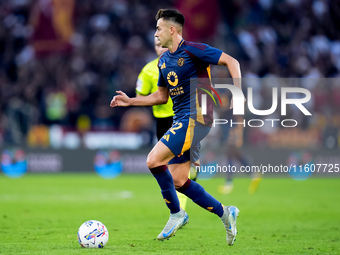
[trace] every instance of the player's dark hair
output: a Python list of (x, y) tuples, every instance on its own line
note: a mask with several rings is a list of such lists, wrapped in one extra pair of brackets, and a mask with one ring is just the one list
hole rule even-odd
[(162, 18), (165, 20), (170, 20), (176, 23), (181, 25), (183, 28), (185, 20), (185, 19), (182, 13), (175, 9), (160, 9), (157, 13), (155, 17), (157, 21)]

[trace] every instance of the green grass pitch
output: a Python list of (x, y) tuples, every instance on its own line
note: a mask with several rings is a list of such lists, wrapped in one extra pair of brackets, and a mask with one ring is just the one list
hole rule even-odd
[[(162, 242), (154, 240), (168, 220), (169, 213), (162, 199), (156, 182), (151, 175), (123, 175), (115, 179), (107, 180), (93, 174), (28, 174), (20, 179), (12, 179), (0, 174), (0, 254), (173, 254), (325, 254), (340, 254), (340, 179), (310, 179), (303, 181), (297, 181), (290, 179), (263, 179), (257, 192), (251, 195), (247, 192), (250, 180), (245, 178), (235, 180), (233, 192), (229, 195), (218, 194), (217, 189), (224, 181), (220, 178), (199, 181), (209, 192), (226, 205), (231, 204), (238, 206), (240, 211), (237, 240), (232, 247), (227, 246), (223, 224), (218, 217), (202, 209), (189, 200), (187, 207), (190, 223), (169, 240)], [(77, 240), (77, 230), (84, 221), (93, 219), (101, 221), (108, 227), (110, 238), (104, 249), (89, 249), (81, 248)]]

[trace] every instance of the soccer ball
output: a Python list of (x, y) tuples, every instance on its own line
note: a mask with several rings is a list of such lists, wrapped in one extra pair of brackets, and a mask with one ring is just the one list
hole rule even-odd
[(108, 230), (104, 224), (96, 220), (91, 220), (83, 223), (80, 227), (78, 231), (78, 241), (81, 246), (85, 248), (103, 248), (106, 244), (108, 240), (109, 236)]

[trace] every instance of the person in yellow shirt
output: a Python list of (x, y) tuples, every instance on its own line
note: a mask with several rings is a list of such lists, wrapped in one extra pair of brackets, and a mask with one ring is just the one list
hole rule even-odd
[[(137, 80), (136, 88), (136, 92), (137, 96), (147, 96), (155, 92), (158, 88), (157, 84), (159, 76), (159, 69), (157, 65), (160, 55), (167, 51), (167, 48), (162, 48), (155, 37), (155, 50), (158, 56), (159, 57), (146, 64), (140, 73)], [(166, 104), (152, 106), (153, 110), (153, 114), (156, 120), (156, 132), (158, 140), (162, 139), (161, 138), (172, 125), (174, 113), (172, 108), (173, 104), (170, 97)]]
[[(155, 38), (155, 50), (158, 57), (145, 65), (139, 75), (137, 80), (136, 87), (136, 96), (147, 96), (157, 91), (158, 87), (157, 84), (159, 76), (159, 72), (158, 63), (159, 58), (164, 52), (168, 50), (167, 48), (162, 48), (157, 38)], [(155, 118), (156, 122), (156, 133), (159, 141), (167, 131), (172, 126), (174, 113), (173, 110), (173, 104), (170, 96), (168, 102), (165, 104), (152, 106), (153, 110), (153, 114)], [(185, 209), (187, 201), (187, 197), (183, 194), (177, 192), (181, 207)], [(195, 180), (197, 176), (196, 171), (192, 168), (190, 171), (190, 178)]]

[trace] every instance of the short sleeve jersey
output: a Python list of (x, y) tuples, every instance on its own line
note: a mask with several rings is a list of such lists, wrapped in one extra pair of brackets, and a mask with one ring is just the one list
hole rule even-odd
[[(138, 77), (136, 87), (136, 93), (140, 95), (146, 96), (157, 91), (157, 84), (159, 76), (159, 70), (157, 66), (158, 60), (158, 58), (154, 60), (145, 65)], [(164, 118), (174, 116), (172, 100), (169, 98), (168, 102), (166, 104), (158, 105), (154, 105), (153, 108), (153, 113), (156, 118)]]
[(190, 42), (182, 40), (174, 53), (166, 52), (161, 55), (158, 63), (159, 73), (158, 86), (167, 87), (171, 98), (173, 102), (173, 109), (175, 113), (174, 122), (178, 121), (182, 118), (193, 118), (203, 124), (211, 125), (213, 118), (213, 101), (208, 96), (207, 105), (207, 114), (202, 115), (201, 108), (200, 94), (203, 90), (196, 89), (200, 86), (202, 86), (209, 90), (210, 84), (201, 84), (197, 78), (210, 78), (210, 64), (217, 64), (222, 53), (222, 51), (206, 44)]

